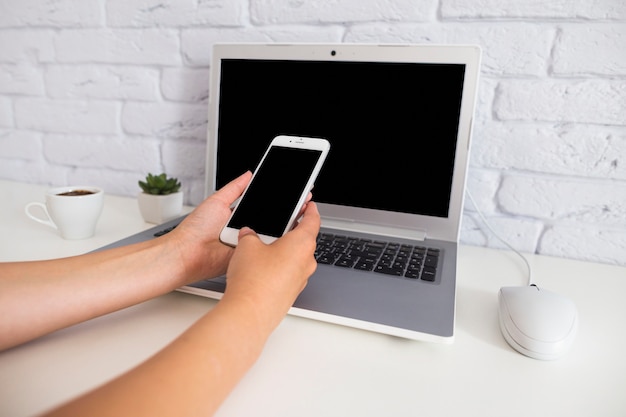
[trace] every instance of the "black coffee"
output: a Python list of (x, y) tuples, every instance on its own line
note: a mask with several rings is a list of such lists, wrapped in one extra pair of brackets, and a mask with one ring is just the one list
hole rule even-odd
[(62, 196), (80, 196), (94, 194), (94, 192), (87, 190), (74, 190), (66, 192), (57, 194), (57, 195)]

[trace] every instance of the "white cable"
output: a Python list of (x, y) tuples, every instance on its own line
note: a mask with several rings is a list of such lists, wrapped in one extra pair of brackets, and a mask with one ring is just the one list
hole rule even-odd
[(528, 272), (528, 286), (533, 285), (532, 274), (531, 266), (525, 256), (517, 250), (510, 244), (497, 234), (491, 226), (481, 211), (468, 188), (466, 188), (467, 195), (471, 201), (475, 209), (482, 221), (492, 234), (501, 242), (505, 245), (516, 254), (523, 260), (527, 268)]

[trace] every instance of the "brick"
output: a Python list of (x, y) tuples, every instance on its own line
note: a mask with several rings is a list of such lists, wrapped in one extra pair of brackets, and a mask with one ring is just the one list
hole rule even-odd
[(442, 0), (441, 9), (442, 18), (504, 18), (521, 17), (554, 19), (552, 18), (591, 19), (626, 19), (626, 4), (621, 0), (600, 0), (588, 2), (582, 1), (560, 0), (549, 2), (530, 1), (522, 2), (515, 0)]
[(0, 62), (14, 63), (20, 61), (24, 61), (32, 63), (43, 63), (52, 62), (55, 56), (54, 49), (53, 40), (52, 40), (54, 32), (49, 30), (40, 30), (23, 29), (21, 30), (0, 30), (0, 43), (2, 51), (0, 55)]
[(105, 168), (111, 170), (124, 170), (128, 171), (137, 170), (146, 172), (154, 169), (160, 165), (160, 149), (159, 142), (151, 139), (118, 137), (67, 135), (46, 135), (43, 141), (43, 151), (48, 162), (61, 165), (94, 168)]
[(24, 131), (6, 130), (0, 130), (0, 158), (6, 159), (11, 158), (30, 161), (41, 161), (42, 147), (42, 138), (40, 133)]
[(478, 127), (486, 124), (487, 122), (492, 120), (493, 111), (492, 108), (495, 98), (496, 91), (498, 83), (497, 79), (493, 78), (488, 78), (483, 76), (479, 80), (476, 103), (472, 135), (472, 141), (475, 142), (480, 135), (477, 133)]
[(205, 140), (208, 116), (208, 104), (198, 105), (175, 103), (134, 103), (130, 102), (125, 105), (122, 112), (122, 126), (125, 132), (129, 133), (161, 138), (174, 138), (179, 137)]
[(206, 149), (206, 141), (177, 139), (175, 140), (168, 140), (164, 141), (162, 149), (163, 159), (163, 165), (166, 172), (173, 176), (200, 178), (204, 179), (205, 173)]
[(248, 3), (243, 0), (216, 0), (210, 1), (180, 0), (109, 0), (106, 2), (107, 22), (110, 26), (133, 27), (187, 27), (200, 25), (207, 26), (242, 26), (246, 24)]
[(183, 186), (185, 195), (184, 198), (185, 204), (196, 206), (200, 204), (208, 196), (205, 196), (205, 181), (204, 177), (195, 177), (193, 178), (188, 178), (184, 179)]
[(608, 126), (588, 126), (577, 124), (569, 124), (552, 126), (543, 124), (513, 124), (494, 122), (474, 125), (474, 137), (471, 154), (471, 165), (500, 170), (511, 170), (530, 171), (538, 173), (579, 176), (593, 178), (626, 180), (626, 128), (612, 128)]
[(605, 24), (563, 25), (554, 47), (553, 73), (561, 75), (570, 75), (589, 74), (614, 76), (615, 75), (626, 75), (626, 24), (620, 23), (618, 24)]
[(78, 1), (70, 0), (63, 0), (47, 1), (43, 2), (39, 0), (22, 0), (18, 1), (5, 1), (0, 4), (0, 27), (32, 27), (36, 26), (47, 27), (81, 27), (98, 26), (102, 24), (104, 20), (103, 11), (100, 0), (82, 0)]
[(179, 38), (177, 31), (161, 29), (120, 29), (116, 30), (106, 29), (90, 29), (86, 30), (65, 30), (55, 36), (54, 43), (56, 48), (58, 61), (64, 63), (94, 63), (174, 65), (180, 64)]
[(11, 127), (14, 125), (14, 121), (12, 104), (12, 100), (4, 97), (0, 97), (0, 127)]
[(377, 24), (360, 25), (350, 28), (345, 38), (346, 42), (375, 43), (421, 43), (444, 44), (473, 44), (480, 45), (482, 50), (481, 72), (492, 75), (511, 74), (537, 75), (542, 76), (547, 73), (552, 44), (556, 31), (553, 27), (541, 25), (514, 22), (502, 23), (469, 23), (442, 23), (414, 24)]
[(177, 177), (182, 182), (185, 195), (185, 204), (198, 205), (205, 199), (205, 181), (206, 141), (202, 141), (183, 139), (177, 139), (175, 140), (165, 140), (162, 146), (163, 164), (164, 169), (169, 175)]
[(601, 225), (607, 225), (626, 228), (626, 183), (606, 181), (590, 181), (566, 179), (519, 176), (510, 175), (503, 179), (497, 198), (502, 210), (510, 216), (522, 216), (548, 220), (565, 225), (576, 223), (585, 223)]
[(597, 79), (591, 80), (507, 80), (500, 83), (494, 104), (494, 110), (498, 119), (504, 121), (535, 121), (587, 123), (626, 126), (626, 80)]
[[(464, 210), (467, 212), (477, 212), (476, 208), (472, 202), (472, 198), (478, 206), (478, 210), (485, 215), (495, 212), (497, 208), (495, 198), (500, 182), (500, 173), (493, 171), (489, 171), (481, 169), (470, 169), (468, 176), (466, 188), (468, 194), (465, 199)], [(471, 194), (471, 199), (469, 196)]]
[(16, 99), (15, 104), (15, 111), (16, 127), (24, 129), (30, 129), (45, 132), (91, 134), (118, 134), (118, 118), (119, 111), (117, 103), (93, 101), (69, 101), (38, 99)]
[(44, 94), (44, 89), (43, 76), (39, 68), (26, 63), (21, 64), (0, 64), (0, 94), (14, 94), (40, 96)]
[[(528, 253), (535, 253), (539, 238), (544, 227), (541, 222), (522, 219), (511, 218), (502, 216), (498, 217), (492, 216), (486, 218), (488, 222), (489, 226), (484, 223), (476, 213), (470, 214), (466, 213), (463, 217), (461, 235), (461, 243), (476, 246), (484, 246), (501, 249), (508, 249), (507, 244), (519, 252)], [(493, 233), (489, 228), (493, 229)]]
[(210, 70), (207, 68), (182, 68), (167, 68), (163, 70), (161, 80), (161, 90), (164, 98), (174, 101), (195, 102), (207, 101), (209, 96), (209, 86)]
[(142, 67), (104, 66), (90, 65), (86, 66), (66, 65), (58, 66), (48, 66), (44, 76), (47, 92), (51, 98), (89, 98), (131, 100), (155, 100), (159, 98), (159, 71), (155, 69)]
[(538, 253), (553, 256), (626, 266), (626, 228), (603, 228), (596, 225), (570, 226), (557, 225), (547, 230), (540, 240)]
[(68, 168), (45, 164), (41, 160), (35, 161), (30, 161), (19, 159), (3, 159), (0, 156), (0, 178), (29, 183), (42, 185), (41, 184), (53, 186), (66, 185)]
[(424, 0), (417, 2), (410, 0), (341, 0), (330, 2), (323, 2), (283, 0), (257, 0), (251, 3), (251, 21), (259, 25), (294, 23), (335, 23), (380, 21), (425, 21), (435, 16), (437, 5), (437, 0)]

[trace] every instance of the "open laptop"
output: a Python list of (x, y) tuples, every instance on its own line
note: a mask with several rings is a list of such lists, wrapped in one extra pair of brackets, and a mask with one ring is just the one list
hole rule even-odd
[[(207, 196), (246, 170), (253, 170), (273, 137), (281, 134), (320, 137), (330, 140), (331, 149), (312, 193), (322, 216), (322, 228), (318, 244), (318, 268), (290, 310), (290, 314), (416, 340), (452, 343), (454, 337), (457, 253), (481, 50), (475, 46), (320, 44), (218, 44), (213, 47), (211, 74), (206, 179)], [(181, 291), (220, 299), (226, 282), (222, 277), (181, 287)], [(121, 242), (128, 243), (152, 234), (151, 230)], [(177, 219), (160, 228), (176, 225)]]

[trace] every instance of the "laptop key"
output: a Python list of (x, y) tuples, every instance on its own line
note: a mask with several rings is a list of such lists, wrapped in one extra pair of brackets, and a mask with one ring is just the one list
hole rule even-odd
[(350, 253), (351, 256), (355, 257), (372, 259), (376, 259), (377, 255), (373, 253), (359, 250), (351, 250)]
[(407, 269), (407, 270), (404, 275), (405, 277), (414, 279), (418, 279), (420, 275), (419, 270), (415, 270)]
[(377, 242), (369, 242), (365, 244), (366, 248), (370, 248), (374, 249), (381, 250), (385, 248), (385, 243), (376, 241)]
[(363, 261), (359, 260), (361, 261), (357, 261), (354, 266), (354, 269), (356, 269), (364, 271), (372, 271), (374, 267), (374, 262), (367, 262)]
[(438, 257), (429, 255), (425, 257), (424, 265), (426, 266), (433, 267), (437, 267)]
[(423, 271), (422, 272), (421, 279), (427, 281), (432, 282), (435, 280), (436, 270), (435, 268), (427, 266), (425, 266)]
[(317, 262), (323, 264), (333, 264), (335, 260), (334, 257), (330, 257), (326, 255), (320, 255), (320, 256), (316, 258)]
[(352, 257), (348, 255), (345, 255), (340, 257), (334, 265), (338, 266), (351, 268), (356, 262), (357, 258)]
[(382, 265), (377, 265), (374, 269), (374, 271), (380, 273), (390, 275), (398, 276), (402, 276), (404, 271), (400, 268), (390, 267)]

